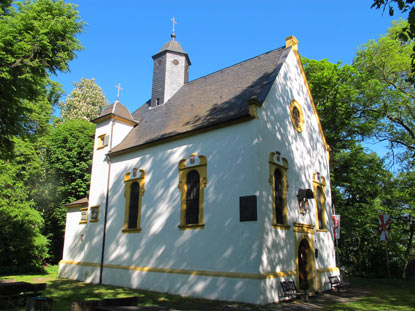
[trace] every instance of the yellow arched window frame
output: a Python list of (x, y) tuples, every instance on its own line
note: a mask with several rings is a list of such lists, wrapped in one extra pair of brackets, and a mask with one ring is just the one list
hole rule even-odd
[[(180, 225), (178, 226), (181, 230), (194, 229), (203, 229), (205, 225), (204, 222), (204, 190), (206, 187), (208, 182), (207, 175), (207, 158), (202, 155), (198, 156), (199, 160), (198, 164), (192, 164), (195, 162), (196, 154), (191, 154), (189, 161), (190, 165), (186, 166), (187, 159), (182, 159), (179, 163), (178, 167), (179, 171), (179, 183), (178, 187), (181, 193), (181, 202), (180, 221)], [(199, 205), (198, 224), (187, 224), (186, 219), (186, 209), (187, 185), (187, 175), (192, 171), (196, 171), (199, 176)]]
[[(291, 227), (288, 224), (288, 217), (287, 198), (288, 182), (287, 178), (288, 162), (285, 158), (280, 159), (280, 154), (275, 152), (271, 152), (269, 156), (269, 178), (268, 180), (272, 190), (272, 216), (273, 220), (272, 224), (274, 228), (283, 229), (287, 230)], [(276, 194), (275, 173), (277, 170), (280, 174), (281, 180), (281, 189), (282, 207), (282, 221), (278, 219), (276, 209), (277, 203), (278, 205)]]
[[(316, 225), (317, 231), (323, 232), (327, 232), (327, 222), (326, 199), (326, 182), (324, 177), (320, 177), (320, 173), (313, 173), (313, 188), (315, 204), (316, 212)], [(320, 206), (320, 211), (319, 209)]]
[(292, 100), (290, 106), (290, 117), (293, 124), (296, 130), (301, 133), (303, 131), (304, 127), (304, 114), (301, 106), (296, 100)]
[[(134, 233), (141, 232), (141, 215), (142, 197), (145, 191), (145, 171), (140, 169), (138, 177), (135, 177), (134, 174), (137, 174), (137, 169), (133, 169), (133, 173), (133, 178), (131, 178), (131, 172), (127, 173), (124, 177), (125, 189), (124, 193), (125, 201), (125, 214), (124, 225), (121, 232), (128, 233)], [(131, 193), (132, 189), (134, 183), (137, 183), (139, 187), (137, 202), (137, 206), (132, 208), (137, 208), (137, 219), (134, 219), (133, 222), (136, 222), (136, 226), (132, 227), (129, 226), (130, 214)]]

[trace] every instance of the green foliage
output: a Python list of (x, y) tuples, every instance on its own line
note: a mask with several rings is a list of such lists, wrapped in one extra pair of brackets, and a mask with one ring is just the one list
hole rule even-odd
[(38, 278), (46, 278), (47, 285), (46, 289), (42, 294), (53, 299), (53, 310), (69, 310), (73, 302), (111, 298), (139, 297), (139, 307), (148, 306), (158, 306), (162, 309), (187, 310), (196, 310), (229, 311), (233, 310), (262, 311), (282, 309), (286, 310), (305, 310), (310, 308), (310, 304), (318, 310), (360, 310), (364, 311), (373, 310), (395, 311), (402, 310), (412, 310), (415, 303), (415, 282), (394, 279), (390, 280), (351, 278), (352, 291), (346, 294), (334, 295), (327, 293), (310, 298), (309, 302), (303, 302), (299, 300), (284, 302), (280, 305), (271, 304), (263, 305), (255, 305), (243, 303), (195, 298), (143, 290), (121, 287), (88, 283), (65, 279), (58, 279), (55, 271), (56, 265), (49, 274), (27, 275), (7, 275), (6, 279), (15, 279), (16, 281), (37, 282)]
[(362, 140), (374, 131), (374, 124), (365, 120), (362, 115), (369, 112), (363, 110), (357, 101), (359, 95), (360, 83), (359, 72), (352, 66), (340, 63), (334, 64), (326, 60), (319, 61), (302, 58), (304, 68), (313, 96), (314, 102), (318, 111), (327, 141), (333, 151), (340, 151), (346, 149), (354, 145), (355, 142)]
[(32, 192), (32, 188), (31, 184), (35, 183), (41, 172), (41, 162), (33, 143), (16, 138), (16, 157), (11, 161), (0, 160), (0, 265), (2, 272), (36, 270), (42, 269), (43, 262), (47, 257), (48, 245), (48, 241), (41, 233), (43, 226), (43, 220), (40, 213), (34, 209), (34, 202), (31, 197)]
[(387, 9), (390, 16), (394, 16), (395, 12), (395, 6), (397, 6), (399, 10), (403, 13), (408, 13), (407, 24), (398, 34), (400, 38), (405, 41), (409, 41), (415, 38), (415, 13), (414, 0), (373, 0), (372, 8), (378, 9), (383, 8), (383, 12)]
[(61, 110), (61, 115), (64, 122), (71, 119), (81, 119), (90, 120), (96, 118), (104, 107), (108, 106), (109, 104), (103, 93), (101, 88), (95, 83), (95, 78), (89, 79), (82, 78), (80, 82), (74, 82), (75, 89), (68, 96), (64, 102), (60, 102), (59, 106)]
[(43, 187), (45, 195), (37, 197), (38, 207), (42, 209), (45, 221), (45, 232), (51, 240), (51, 258), (52, 262), (56, 262), (61, 259), (63, 243), (66, 209), (63, 205), (87, 196), (89, 191), (90, 175), (90, 169), (92, 161), (93, 143), (93, 138), (95, 125), (85, 120), (81, 120), (73, 119), (58, 125), (52, 129), (47, 141), (47, 146), (45, 152), (45, 160), (44, 164), (46, 173), (46, 178)]
[(2, 1), (0, 7), (0, 139), (0, 153), (4, 159), (9, 157), (13, 147), (13, 136), (20, 135), (35, 134), (44, 129), (44, 120), (49, 121), (52, 105), (56, 104), (60, 93), (58, 86), (49, 79), (49, 75), (61, 71), (68, 71), (68, 64), (75, 56), (75, 52), (82, 48), (76, 35), (83, 31), (84, 24), (79, 19), (78, 13), (73, 6), (62, 1), (42, 0), (33, 1), (32, 0), (16, 1), (11, 7), (11, 1)]
[[(342, 217), (342, 230), (338, 253), (341, 267), (353, 275), (366, 276), (387, 276), (386, 261), (386, 243), (379, 240), (378, 225), (378, 214), (391, 214), (391, 231), (388, 249), (391, 274), (395, 276), (401, 276), (408, 261), (414, 257), (413, 237), (415, 233), (414, 213), (415, 213), (413, 165), (415, 148), (415, 91), (414, 86), (410, 81), (413, 74), (411, 70), (411, 55), (414, 42), (400, 40), (399, 35), (408, 24), (401, 21), (394, 23), (385, 36), (376, 41), (372, 40), (359, 49), (352, 65), (332, 64), (326, 60), (318, 61), (304, 59), (306, 73), (327, 140), (332, 147), (331, 160), (331, 173), (332, 199), (337, 211)], [(368, 153), (360, 146), (360, 142), (368, 139), (389, 142), (392, 151), (399, 154), (400, 165), (408, 167), (407, 171), (394, 176), (385, 168), (385, 164), (374, 154)]]
[(361, 83), (359, 100), (363, 110), (372, 112), (372, 114), (363, 116), (365, 121), (377, 124), (376, 138), (381, 141), (388, 141), (392, 149), (401, 153), (400, 161), (414, 160), (415, 144), (415, 89), (413, 84), (407, 81), (412, 76), (411, 69), (411, 52), (415, 42), (403, 42), (397, 39), (397, 35), (406, 24), (402, 22), (395, 22), (385, 35), (377, 41), (371, 40), (360, 48), (352, 65), (359, 71)]
[[(384, 168), (383, 163), (375, 153), (366, 153), (361, 146), (356, 145), (352, 148), (336, 154), (336, 171), (335, 178), (332, 182), (335, 187), (333, 191), (333, 200), (337, 213), (341, 215), (341, 236), (338, 253), (340, 264), (349, 274), (361, 276), (387, 276), (387, 270), (383, 268), (386, 264), (385, 244), (380, 241), (378, 230), (378, 215), (389, 212), (383, 195), (391, 192), (392, 174)], [(394, 257), (398, 260), (394, 273), (400, 275), (402, 264), (401, 251), (397, 250)]]

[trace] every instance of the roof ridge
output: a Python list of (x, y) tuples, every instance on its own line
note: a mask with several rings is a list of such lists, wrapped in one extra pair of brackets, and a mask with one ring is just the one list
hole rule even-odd
[[(197, 81), (210, 76), (226, 70), (237, 65), (250, 61), (256, 58), (258, 58), (275, 51), (283, 49), (291, 49), (291, 47), (286, 47), (285, 45), (271, 50), (270, 50), (259, 55), (254, 56), (250, 58), (236, 63), (208, 74), (192, 80), (184, 84), (181, 89), (184, 87), (191, 87), (192, 84)], [(150, 103), (150, 100), (148, 100), (131, 113), (131, 117), (132, 116), (141, 109), (144, 108), (145, 110), (146, 103), (148, 107)], [(167, 104), (167, 103), (168, 102), (164, 103)]]
[(188, 85), (198, 80), (205, 78), (209, 76), (225, 70), (237, 65), (250, 61), (254, 59), (270, 53), (280, 49), (284, 49), (286, 48), (288, 49), (292, 47), (281, 46), (283, 47), (276, 48), (256, 56), (250, 58), (236, 63), (215, 71), (208, 74), (192, 80), (182, 86)]

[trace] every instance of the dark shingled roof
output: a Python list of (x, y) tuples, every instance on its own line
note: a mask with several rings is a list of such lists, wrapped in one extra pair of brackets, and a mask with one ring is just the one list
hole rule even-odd
[(64, 206), (69, 207), (75, 207), (84, 206), (88, 206), (88, 198), (86, 197), (81, 199), (80, 199), (70, 203), (66, 204), (64, 204)]
[(156, 141), (227, 122), (249, 117), (249, 109), (248, 100), (255, 96), (260, 103), (264, 101), (291, 48), (282, 47), (260, 55), (185, 84), (181, 89), (163, 105), (151, 108), (149, 101), (134, 112), (133, 118), (140, 122), (119, 145), (112, 149), (111, 153), (126, 151)]
[(165, 44), (164, 45), (156, 55), (165, 51), (171, 51), (180, 53), (185, 54), (186, 54), (182, 48), (178, 41), (172, 40), (171, 40)]
[(131, 115), (128, 109), (117, 100), (111, 105), (105, 108), (96, 119), (93, 119), (92, 122), (98, 122), (106, 117), (110, 115), (114, 115), (133, 122), (136, 122)]
[(173, 36), (171, 40), (165, 44), (164, 45), (159, 52), (152, 56), (153, 60), (154, 59), (158, 57), (162, 54), (166, 53), (167, 51), (179, 54), (180, 55), (184, 55), (186, 58), (189, 65), (191, 64), (190, 59), (188, 55), (182, 48), (179, 42), (174, 40), (173, 41)]

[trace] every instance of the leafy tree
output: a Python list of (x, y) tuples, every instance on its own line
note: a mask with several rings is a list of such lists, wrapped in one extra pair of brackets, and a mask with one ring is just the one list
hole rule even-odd
[(63, 205), (84, 197), (88, 195), (90, 179), (90, 169), (92, 161), (93, 143), (93, 137), (95, 128), (94, 124), (84, 120), (73, 119), (58, 125), (52, 129), (47, 141), (47, 146), (45, 152), (45, 160), (46, 178), (44, 187), (44, 195), (38, 198), (38, 205), (43, 211), (45, 222), (45, 233), (51, 241), (51, 258), (52, 262), (56, 262), (61, 259), (62, 254), (66, 209)]
[[(390, 188), (392, 184), (392, 174), (384, 168), (384, 164), (375, 153), (366, 153), (361, 146), (355, 145), (349, 150), (343, 151), (337, 154), (337, 171), (333, 193), (333, 200), (335, 204), (337, 213), (342, 215), (341, 228), (342, 232), (340, 240), (338, 253), (340, 264), (350, 274), (362, 276), (386, 276), (384, 267), (386, 263), (385, 247), (380, 240), (378, 230), (378, 215), (386, 212), (387, 208), (384, 193), (391, 193)], [(401, 259), (402, 251), (394, 249), (392, 258), (399, 258), (393, 266), (393, 272), (397, 274), (402, 264)]]
[[(375, 154), (368, 153), (358, 143), (374, 135), (385, 139), (390, 133), (384, 123), (389, 121), (383, 116), (385, 111), (374, 105), (380, 97), (370, 96), (382, 94), (389, 100), (394, 99), (385, 95), (392, 90), (385, 84), (380, 83), (376, 89), (368, 87), (368, 83), (376, 79), (367, 79), (367, 72), (358, 67), (331, 63), (326, 60), (319, 61), (303, 59), (305, 70), (328, 143), (332, 146), (331, 159), (331, 173), (332, 199), (338, 213), (342, 215), (342, 233), (338, 253), (340, 264), (348, 273), (364, 276), (386, 276), (386, 258), (385, 242), (380, 242), (377, 229), (378, 215), (382, 213), (392, 215), (392, 233), (388, 244), (392, 274), (396, 276), (401, 275), (407, 262), (414, 255), (412, 244), (414, 229), (413, 214), (414, 202), (410, 200), (413, 192), (410, 183), (411, 179), (402, 175), (395, 178), (385, 169), (384, 164)], [(391, 102), (391, 112), (396, 113), (393, 108), (395, 103)]]
[(411, 69), (411, 52), (414, 46), (414, 42), (403, 42), (397, 38), (397, 35), (406, 24), (402, 22), (395, 22), (385, 35), (377, 41), (370, 41), (359, 49), (353, 63), (360, 75), (361, 84), (360, 93), (360, 104), (364, 110), (372, 112), (370, 117), (365, 116), (365, 121), (376, 124), (376, 139), (389, 142), (391, 149), (401, 151), (401, 160), (414, 159), (415, 145), (415, 92), (414, 85), (407, 80), (412, 76)]
[(34, 204), (32, 186), (40, 176), (42, 172), (42, 164), (36, 146), (31, 142), (26, 141), (15, 137), (16, 147), (15, 157), (10, 161), (0, 160), (0, 268), (0, 272), (23, 271), (41, 270), (44, 261), (47, 257), (48, 247), (48, 241), (41, 233), (44, 223), (41, 214), (34, 208)]
[(415, 13), (414, 0), (373, 0), (372, 8), (381, 9), (382, 7), (384, 12), (387, 9), (390, 16), (394, 16), (395, 10), (396, 5), (402, 13), (408, 13), (408, 17), (407, 19), (408, 25), (404, 27), (400, 33), (399, 32), (400, 37), (406, 41), (409, 41), (415, 38)]
[(359, 73), (353, 66), (343, 64), (339, 61), (336, 65), (324, 59), (320, 61), (302, 58), (304, 68), (313, 96), (314, 102), (318, 111), (327, 141), (333, 151), (336, 152), (346, 149), (354, 145), (357, 141), (361, 141), (373, 132), (374, 128), (374, 124), (367, 121), (361, 116), (368, 112), (363, 110), (357, 99), (359, 95), (360, 84)]
[[(415, 258), (414, 240), (415, 230), (415, 171), (402, 171), (397, 177), (394, 184), (395, 188), (395, 195), (393, 196), (395, 199), (394, 205), (397, 207), (391, 212), (394, 217), (394, 221), (393, 232), (398, 231), (403, 238), (400, 242), (401, 249), (403, 254), (402, 258), (403, 264), (403, 277), (405, 277), (405, 271), (409, 260)], [(398, 234), (392, 234), (396, 236)], [(397, 225), (395, 229), (395, 224)]]
[(68, 96), (65, 101), (58, 103), (61, 110), (61, 114), (63, 121), (74, 119), (83, 119), (90, 120), (97, 117), (103, 108), (109, 104), (103, 93), (101, 88), (95, 83), (95, 78), (89, 79), (82, 78), (80, 82), (74, 82), (75, 89)]
[(64, 1), (40, 0), (29, 0), (12, 2), (8, 0), (0, 2), (0, 141), (0, 153), (4, 159), (9, 156), (13, 145), (13, 136), (31, 134), (41, 130), (44, 124), (34, 117), (40, 116), (41, 121), (50, 116), (51, 105), (57, 102), (59, 95), (57, 84), (50, 80), (49, 75), (55, 74), (59, 71), (68, 71), (68, 64), (75, 56), (75, 52), (82, 48), (76, 35), (83, 31), (84, 23), (79, 20), (78, 14), (73, 5), (64, 3)]

